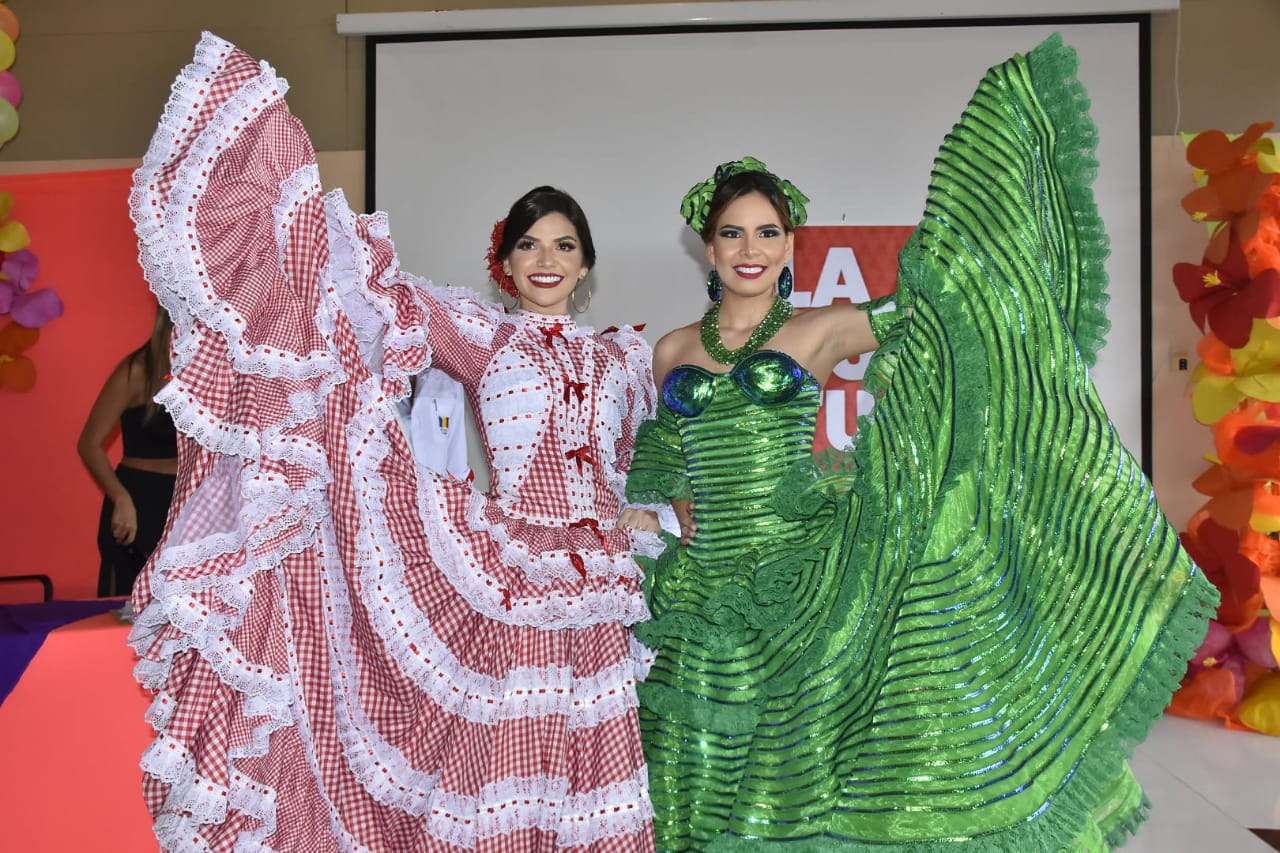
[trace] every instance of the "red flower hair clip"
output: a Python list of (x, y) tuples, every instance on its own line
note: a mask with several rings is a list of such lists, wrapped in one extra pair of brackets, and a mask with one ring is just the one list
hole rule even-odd
[(503, 239), (507, 220), (504, 218), (497, 221), (493, 228), (491, 236), (491, 244), (486, 256), (486, 260), (490, 277), (498, 286), (500, 290), (509, 295), (515, 296), (519, 295), (513, 278), (504, 270), (503, 262), (498, 256), (499, 249)]

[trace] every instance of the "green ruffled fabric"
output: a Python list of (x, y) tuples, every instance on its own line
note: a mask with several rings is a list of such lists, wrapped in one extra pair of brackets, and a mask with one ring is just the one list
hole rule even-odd
[(1122, 447), (1089, 380), (1087, 365), (1103, 342), (1106, 242), (1089, 187), (1095, 165), (1084, 149), (1095, 137), (1071, 52), (1056, 38), (991, 70), (937, 158), (923, 221), (901, 257), (901, 300), (912, 309), (884, 332), (863, 386), (878, 399), (849, 456), (809, 454), (818, 399), (816, 389), (775, 407), (751, 403), (723, 375), (711, 405), (696, 418), (665, 414), (641, 435), (631, 478), (637, 488), (694, 498), (701, 532), (689, 548), (673, 547), (649, 569), (651, 620), (637, 631), (658, 655), (641, 695), (641, 716), (659, 849), (671, 851), (1008, 851), (1107, 850), (1134, 830), (1147, 805), (1124, 760), (1163, 709), (1203, 635), (1218, 595), (1180, 548), (1135, 460)]

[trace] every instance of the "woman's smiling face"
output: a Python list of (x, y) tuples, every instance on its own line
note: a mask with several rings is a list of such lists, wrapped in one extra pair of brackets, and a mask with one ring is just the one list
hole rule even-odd
[(504, 269), (513, 279), (520, 297), (520, 308), (547, 315), (567, 314), (570, 297), (574, 289), (589, 271), (576, 229), (567, 217), (556, 211), (539, 218), (516, 242), (510, 254), (504, 262)]
[(721, 212), (711, 239), (706, 245), (707, 257), (719, 274), (727, 291), (744, 295), (754, 295), (774, 287), (784, 266), (791, 260), (795, 235), (787, 232), (777, 211), (765, 196), (757, 192), (751, 192), (732, 201)]

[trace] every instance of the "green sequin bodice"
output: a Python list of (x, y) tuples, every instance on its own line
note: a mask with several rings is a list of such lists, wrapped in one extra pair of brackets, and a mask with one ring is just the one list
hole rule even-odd
[(699, 535), (689, 549), (689, 556), (713, 573), (703, 580), (712, 587), (717, 586), (717, 569), (734, 564), (730, 558), (769, 547), (770, 542), (785, 545), (803, 535), (803, 522), (780, 518), (770, 505), (781, 471), (811, 454), (820, 394), (816, 380), (781, 352), (762, 351), (745, 359), (731, 371), (716, 374), (693, 366), (679, 366), (668, 376), (663, 389), (664, 404), (684, 453), (690, 493), (697, 510)]

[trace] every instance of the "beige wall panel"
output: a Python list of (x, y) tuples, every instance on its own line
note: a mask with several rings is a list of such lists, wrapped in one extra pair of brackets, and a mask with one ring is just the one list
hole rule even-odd
[[(1152, 30), (1153, 135), (1168, 134), (1180, 129), (1196, 131), (1206, 129), (1243, 130), (1251, 121), (1280, 119), (1280, 87), (1275, 84), (1275, 50), (1280, 41), (1280, 4), (1274, 0), (1181, 0), (1181, 14), (1158, 15)], [(1179, 123), (1176, 93), (1181, 95), (1181, 119)], [(1175, 88), (1175, 56), (1179, 85)]]
[(336, 15), (346, 11), (344, 0), (11, 0), (8, 4), (18, 16), (24, 31), (49, 35), (58, 34), (166, 32), (224, 27), (287, 29), (294, 26), (332, 25)]
[[(12, 0), (24, 28), (14, 69), (26, 89), (21, 135), (0, 151), (0, 160), (82, 159), (138, 156), (148, 138), (175, 73), (187, 61), (200, 29), (210, 29), (273, 62), (295, 87), (290, 104), (307, 123), (319, 150), (363, 148), (365, 115), (365, 54), (363, 40), (338, 37), (334, 18), (341, 13), (575, 5), (616, 5), (620, 0), (551, 4), (536, 0), (220, 0)], [(1280, 88), (1273, 84), (1270, 56), (1280, 37), (1280, 3), (1275, 0), (1181, 0), (1181, 128), (1241, 129), (1252, 121), (1280, 117)], [(1173, 72), (1178, 51), (1178, 14), (1156, 15), (1153, 27), (1153, 133), (1172, 133), (1177, 115)]]
[(364, 149), (366, 144), (365, 132), (366, 120), (366, 83), (367, 77), (365, 40), (361, 38), (345, 38), (346, 60), (346, 89), (348, 108), (346, 114), (345, 141), (341, 147), (348, 149)]
[[(21, 133), (0, 154), (6, 160), (84, 159), (141, 156), (164, 106), (172, 80), (189, 59), (201, 32), (198, 26), (179, 30), (115, 34), (95, 33), (45, 35), (25, 29), (19, 40), (19, 59), (13, 70), (24, 85), (24, 101), (20, 109)], [(306, 122), (319, 148), (346, 149), (352, 147), (348, 117), (359, 113), (362, 130), (363, 93), (358, 111), (349, 105), (347, 55), (350, 46), (332, 32), (332, 24), (276, 29), (221, 27), (216, 32), (257, 55), (267, 57), (298, 89), (290, 98), (291, 107)], [(363, 147), (362, 137), (353, 144)]]
[(559, 6), (593, 6), (673, 2), (673, 0), (580, 0), (576, 2), (549, 3), (544, 0), (469, 0), (461, 0), (426, 2), (411, 0), (347, 0), (348, 13), (363, 13), (417, 11), (433, 11), (502, 8), (529, 8)]

